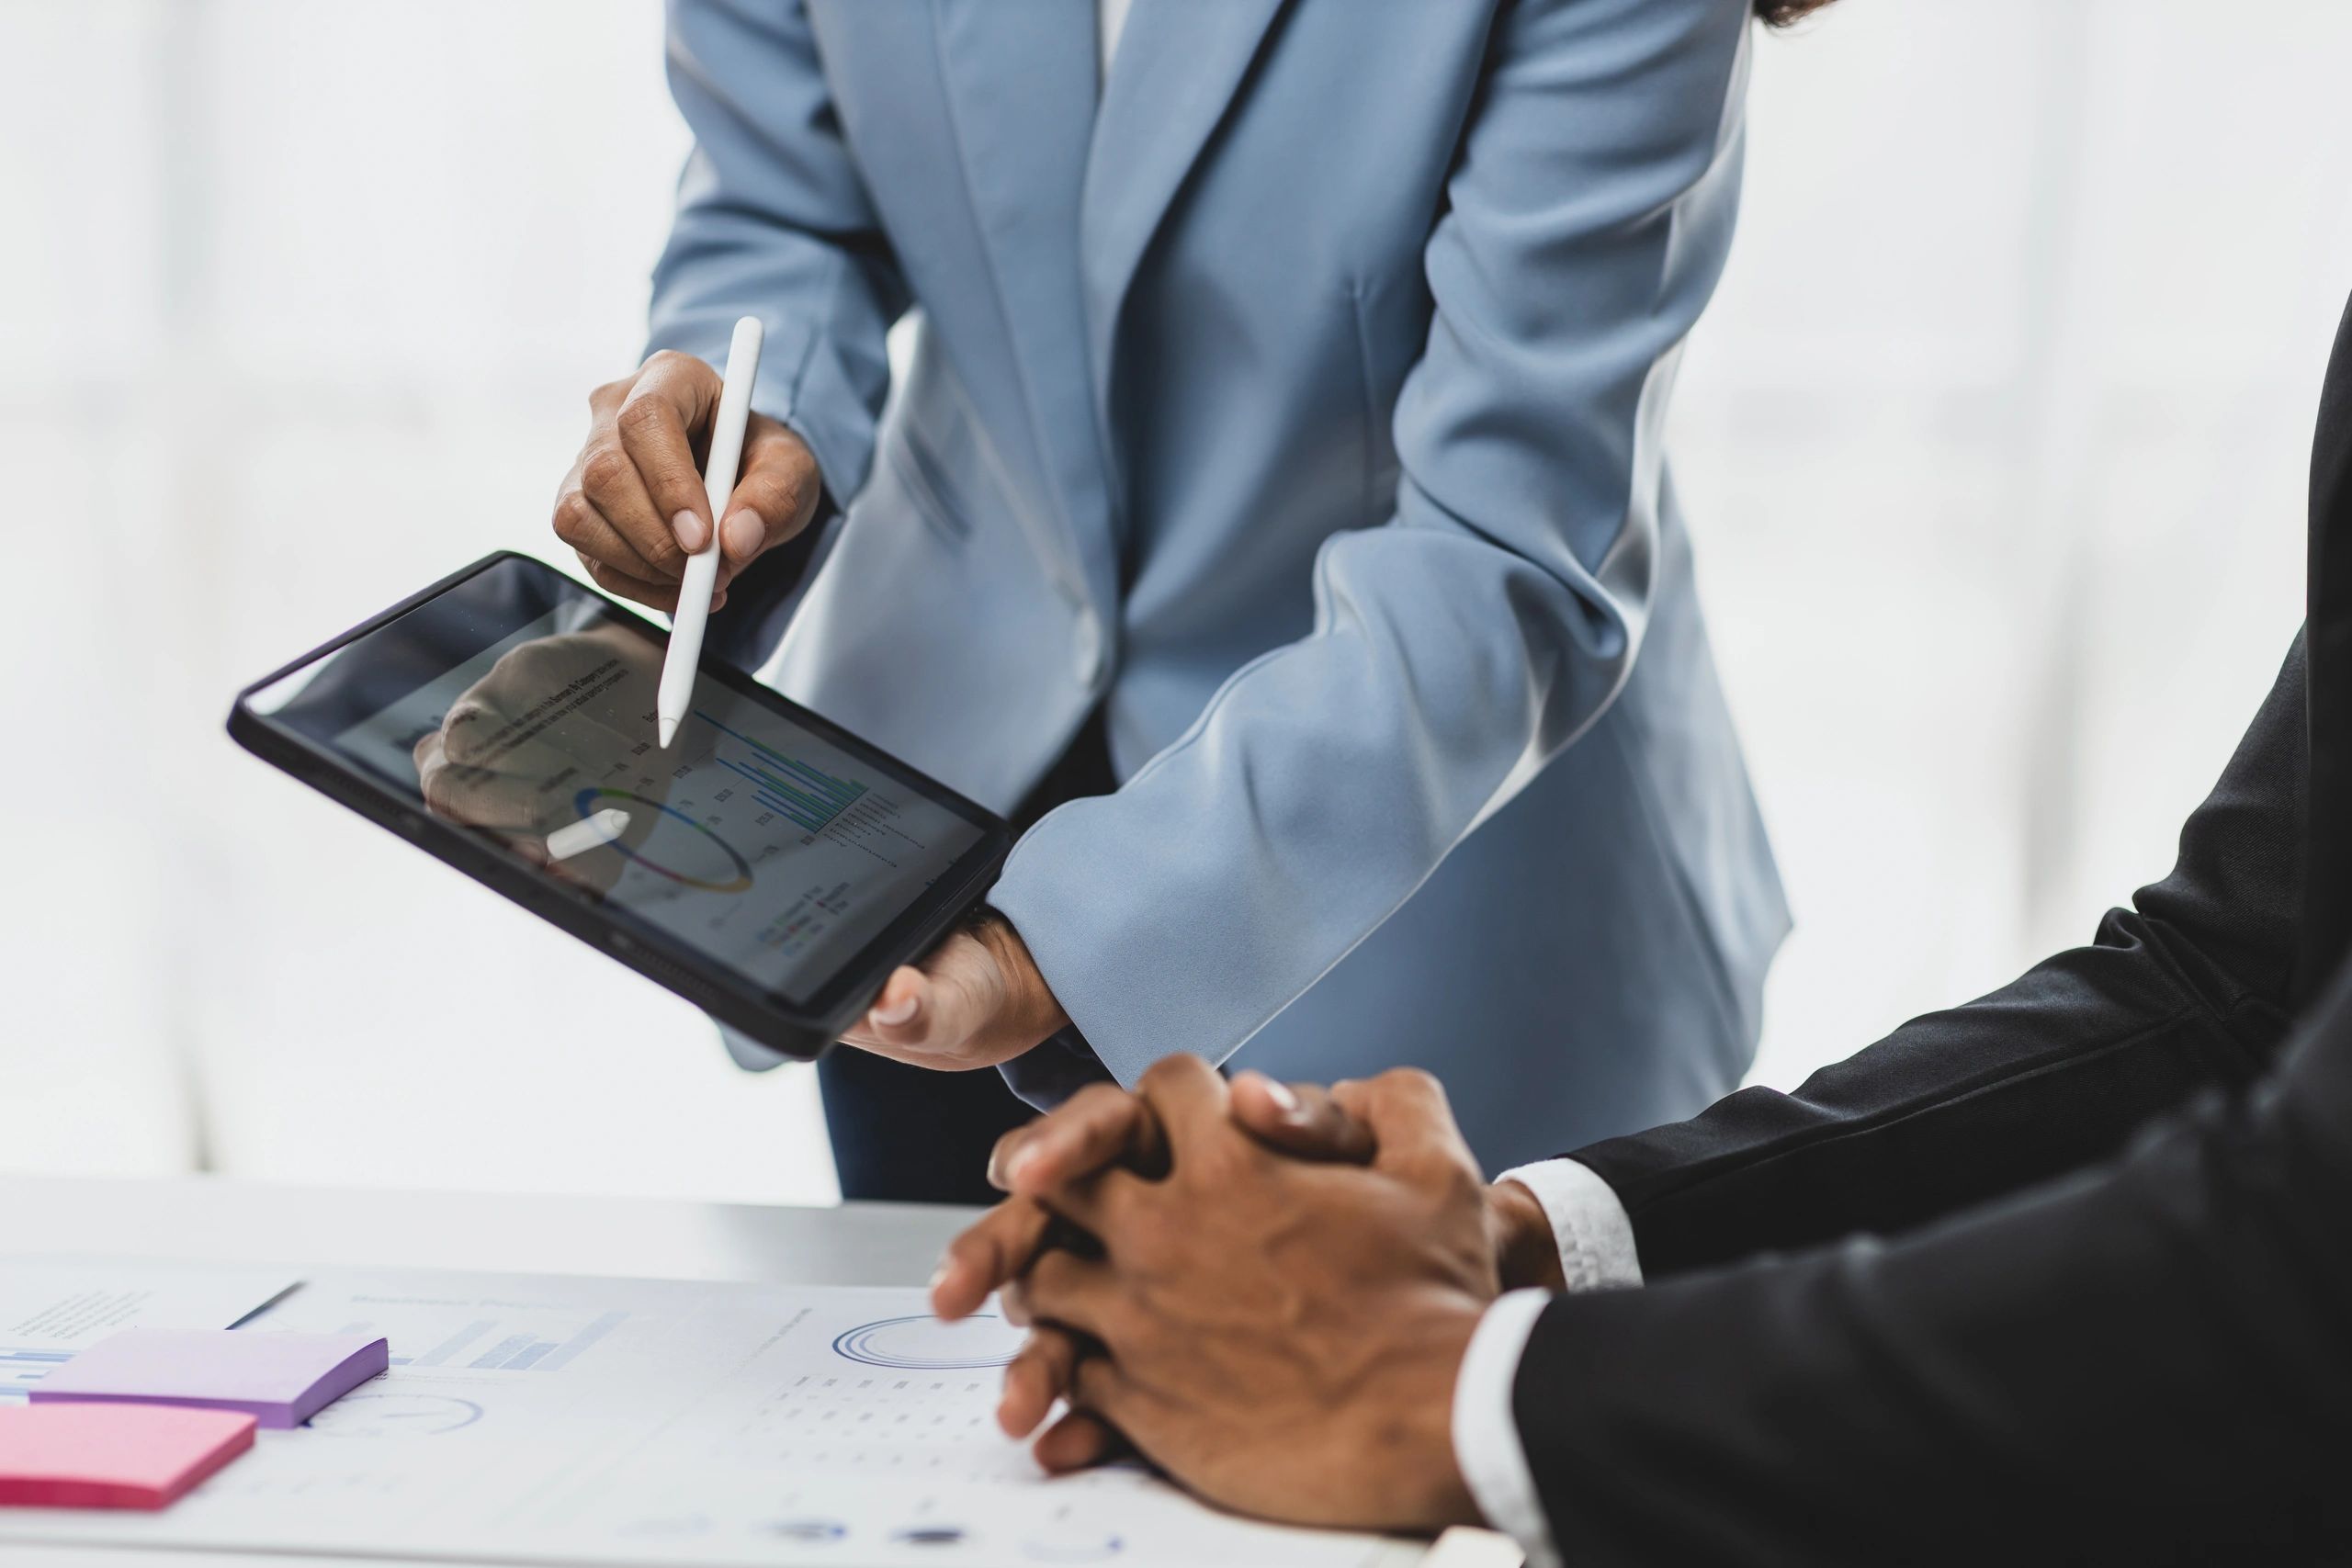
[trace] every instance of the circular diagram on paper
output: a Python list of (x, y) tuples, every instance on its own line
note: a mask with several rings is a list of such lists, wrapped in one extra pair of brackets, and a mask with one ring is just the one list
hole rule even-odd
[(310, 1417), (308, 1428), (337, 1437), (368, 1438), (407, 1438), (442, 1435), (469, 1427), (482, 1419), (483, 1407), (469, 1400), (439, 1394), (383, 1393), (356, 1393), (341, 1398)]
[(1010, 1363), (1023, 1342), (1023, 1332), (996, 1316), (978, 1315), (950, 1325), (925, 1314), (880, 1320), (845, 1331), (832, 1341), (835, 1353), (849, 1360), (891, 1370), (921, 1371), (990, 1369)]

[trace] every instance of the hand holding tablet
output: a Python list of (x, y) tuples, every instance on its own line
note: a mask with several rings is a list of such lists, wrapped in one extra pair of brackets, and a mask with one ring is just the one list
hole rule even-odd
[(768, 1045), (813, 1057), (855, 1022), (895, 968), (930, 951), (984, 896), (1011, 845), (1011, 829), (989, 812), (721, 663), (700, 662), (671, 749), (657, 748), (654, 728), (664, 638), (648, 623), (538, 562), (510, 554), (489, 557), (241, 693), (228, 726), (239, 743)]

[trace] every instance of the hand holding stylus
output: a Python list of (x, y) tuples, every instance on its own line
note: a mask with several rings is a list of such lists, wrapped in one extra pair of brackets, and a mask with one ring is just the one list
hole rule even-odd
[(607, 592), (666, 612), (675, 611), (687, 558), (717, 536), (720, 546), (711, 604), (723, 604), (731, 579), (767, 550), (797, 536), (818, 511), (823, 487), (814, 458), (798, 436), (774, 418), (752, 412), (746, 421), (738, 475), (723, 506), (714, 506), (695, 450), (712, 430), (723, 392), (720, 371), (695, 356), (664, 350), (630, 375), (598, 388), (591, 396), (592, 429), (561, 489), (552, 517), (555, 535), (576, 551), (594, 581)]
[[(667, 750), (692, 705), (694, 684), (722, 555), (719, 539), (715, 533), (686, 558), (657, 696), (658, 739)], [(757, 317), (741, 317), (733, 331), (719, 400), (711, 425), (706, 476), (706, 500), (714, 515), (720, 512), (733, 493), (763, 338), (763, 328)]]

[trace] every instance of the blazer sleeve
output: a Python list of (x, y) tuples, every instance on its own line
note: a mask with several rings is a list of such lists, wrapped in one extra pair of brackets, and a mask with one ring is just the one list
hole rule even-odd
[(2304, 640), (2299, 636), (2276, 682), (2216, 787), (2186, 825), (2173, 872), (2104, 919), (2093, 944), (2054, 956), (2001, 990), (1962, 1007), (1922, 1017), (1785, 1094), (1759, 1088), (1736, 1092), (1692, 1120), (1594, 1145), (1575, 1154), (1609, 1183), (1627, 1209), (1645, 1280), (1864, 1231), (1891, 1234), (2115, 1155), (2137, 1130), (2211, 1086), (2244, 1086), (2269, 1065), (2285, 1033), (2295, 980), (2307, 796)]
[(1124, 1083), (1172, 1049), (1221, 1060), (1311, 986), (1402, 904), (1455, 846), (1604, 713), (1634, 667), (1651, 599), (1663, 479), (1660, 427), (1678, 350), (1721, 275), (1736, 207), (1749, 8), (1736, 0), (1525, 0), (1501, 9), (1479, 93), (1422, 260), (1434, 315), (1393, 415), (1400, 473), (1394, 517), (1329, 541), (1314, 567), (1315, 623), (1309, 636), (1244, 666), (1215, 694), (1191, 728), (1111, 795), (1065, 805), (1022, 839), (994, 894), (1093, 1050)]
[[(828, 86), (815, 33), (798, 0), (669, 0), (666, 62), (672, 94), (694, 136), (670, 236), (653, 273), (648, 351), (677, 350), (722, 367), (735, 320), (759, 314), (767, 333), (752, 406), (794, 428), (812, 450), (831, 500), (842, 503), (865, 485), (889, 379), (886, 344), (888, 329), (908, 306), (908, 291), (848, 148)], [(819, 530), (810, 528), (797, 546), (771, 552), (743, 576), (711, 631), (713, 651), (752, 661), (774, 644), (778, 612), (808, 565)]]
[(1514, 1382), (1513, 1413), (1563, 1562), (1905, 1562), (2325, 1561), (2352, 1540), (2352, 987), (2338, 982), (2273, 1074), (2250, 1093), (2209, 1092), (2192, 1113), (2151, 1134), (2115, 1163), (1883, 1244), (1867, 1240), (1629, 1292), (1555, 1299), (1533, 1329)]

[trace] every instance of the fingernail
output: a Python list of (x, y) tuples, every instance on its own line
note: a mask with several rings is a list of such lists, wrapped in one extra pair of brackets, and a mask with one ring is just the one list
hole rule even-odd
[(699, 515), (690, 511), (681, 511), (672, 520), (673, 531), (680, 547), (690, 554), (699, 552), (707, 544), (709, 536), (707, 525)]
[(1280, 1111), (1286, 1117), (1296, 1116), (1300, 1110), (1300, 1102), (1293, 1091), (1284, 1084), (1269, 1077), (1265, 1079), (1267, 1095)]
[(872, 1021), (878, 1025), (891, 1027), (903, 1024), (911, 1020), (919, 1010), (920, 997), (910, 994), (899, 1002), (887, 1008), (878, 1006), (872, 1010), (870, 1015)]
[(947, 1277), (950, 1271), (951, 1262), (944, 1258), (933, 1270), (927, 1282), (926, 1289), (927, 1292), (935, 1292), (941, 1284)]
[(1005, 1174), (1008, 1184), (1017, 1186), (1023, 1173), (1036, 1165), (1040, 1151), (1034, 1143), (1023, 1146), (1015, 1152), (1008, 1163)]
[(739, 558), (747, 558), (756, 554), (763, 538), (765, 529), (758, 516), (748, 511), (738, 511), (729, 515), (723, 524), (724, 547), (727, 553)]

